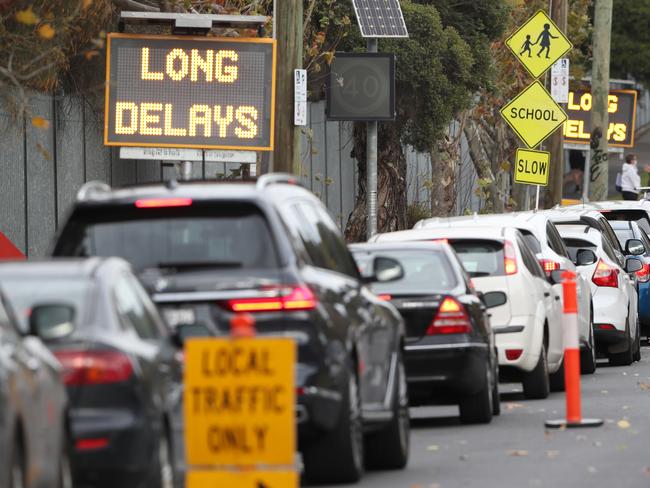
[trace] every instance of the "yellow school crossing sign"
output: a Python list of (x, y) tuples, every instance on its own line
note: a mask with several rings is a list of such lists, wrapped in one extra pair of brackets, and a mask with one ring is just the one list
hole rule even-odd
[(535, 81), (505, 106), (501, 110), (501, 115), (510, 126), (525, 143), (530, 148), (537, 146), (559, 127), (563, 124), (568, 116), (554, 100), (539, 81)]
[(544, 11), (540, 10), (535, 14), (506, 40), (506, 44), (534, 78), (538, 78), (558, 60), (572, 48), (572, 44)]
[(520, 183), (547, 186), (549, 177), (550, 167), (550, 153), (545, 151), (538, 151), (519, 148), (516, 152), (515, 171), (515, 182)]

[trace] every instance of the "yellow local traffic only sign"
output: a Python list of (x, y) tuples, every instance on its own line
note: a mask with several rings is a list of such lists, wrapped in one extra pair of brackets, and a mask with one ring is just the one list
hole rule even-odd
[(515, 182), (520, 183), (547, 186), (549, 177), (550, 167), (550, 153), (545, 151), (528, 150), (519, 148), (516, 152), (515, 173)]
[(544, 11), (540, 10), (535, 14), (506, 40), (506, 44), (534, 78), (538, 78), (558, 60), (572, 48), (572, 44)]
[(189, 471), (187, 477), (186, 488), (286, 488), (296, 488), (299, 486), (298, 473), (289, 471), (243, 471), (239, 472), (227, 471)]
[(538, 145), (563, 124), (568, 116), (554, 100), (539, 81), (535, 81), (505, 106), (501, 110), (501, 114), (505, 120), (527, 146), (533, 148)]
[[(296, 348), (294, 340), (285, 338), (253, 338), (247, 339), (198, 338), (188, 340), (185, 347), (184, 409), (187, 464), (191, 467), (211, 468), (222, 467), (253, 467), (259, 465), (283, 465), (289, 470), (295, 465), (296, 440), (295, 427), (295, 380)], [(240, 483), (208, 484), (203, 486), (248, 486)]]

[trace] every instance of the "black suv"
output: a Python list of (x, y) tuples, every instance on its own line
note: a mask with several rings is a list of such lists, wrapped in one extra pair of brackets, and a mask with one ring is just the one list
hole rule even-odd
[[(365, 465), (399, 469), (407, 464), (409, 441), (408, 397), (402, 358), (405, 325), (395, 307), (380, 300), (366, 287), (336, 225), (318, 199), (288, 175), (271, 174), (260, 177), (256, 182), (217, 182), (169, 183), (112, 190), (104, 184), (89, 184), (80, 191), (79, 198), (59, 236), (53, 252), (55, 256), (120, 256), (130, 261), (172, 327), (180, 327), (184, 334), (227, 334), (233, 313), (254, 313), (258, 335), (280, 335), (294, 338), (298, 346), (297, 382), (299, 441), (307, 478), (333, 482), (358, 481)], [(402, 271), (399, 262), (378, 258), (374, 278), (397, 279)]]

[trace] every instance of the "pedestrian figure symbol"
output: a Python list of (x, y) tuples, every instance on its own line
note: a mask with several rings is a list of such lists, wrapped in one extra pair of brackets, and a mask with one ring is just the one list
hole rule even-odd
[(526, 35), (526, 40), (522, 46), (522, 51), (518, 54), (521, 56), (526, 52), (528, 52), (528, 57), (531, 57), (531, 46), (535, 45), (535, 43), (532, 43), (530, 39), (531, 39), (531, 35)]
[(539, 43), (541, 47), (537, 54), (539, 58), (543, 51), (546, 50), (546, 58), (549, 59), (550, 49), (551, 43), (551, 39), (558, 39), (558, 36), (553, 36), (550, 32), (550, 24), (546, 23), (548, 24), (544, 24), (544, 29), (539, 35), (535, 43), (535, 44)]

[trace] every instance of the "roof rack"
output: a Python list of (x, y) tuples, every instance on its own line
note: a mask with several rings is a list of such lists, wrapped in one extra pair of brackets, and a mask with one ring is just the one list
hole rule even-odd
[(107, 184), (100, 181), (95, 180), (86, 183), (81, 187), (77, 194), (77, 200), (79, 201), (88, 200), (97, 196), (101, 195), (105, 195), (111, 192), (111, 187)]
[(301, 186), (298, 178), (294, 175), (286, 173), (268, 173), (260, 176), (257, 180), (256, 185), (256, 189), (261, 190), (265, 189), (268, 186), (274, 184), (287, 184)]

